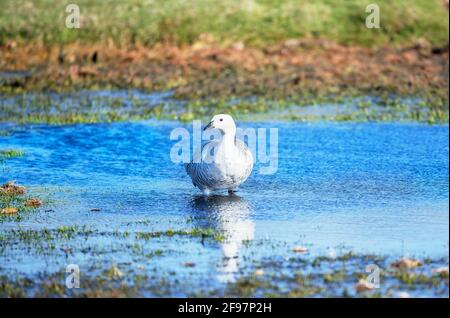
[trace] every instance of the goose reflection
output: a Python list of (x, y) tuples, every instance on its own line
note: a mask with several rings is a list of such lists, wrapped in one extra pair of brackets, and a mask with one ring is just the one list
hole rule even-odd
[(251, 209), (250, 205), (242, 198), (234, 194), (226, 196), (225, 195), (201, 196), (193, 197), (192, 204), (193, 221), (197, 227), (206, 228), (211, 228), (218, 231), (224, 235), (223, 241), (221, 242), (222, 258), (218, 265), (218, 280), (225, 282), (229, 282), (234, 280), (238, 269), (239, 253), (244, 243), (254, 238), (255, 223), (250, 219)]

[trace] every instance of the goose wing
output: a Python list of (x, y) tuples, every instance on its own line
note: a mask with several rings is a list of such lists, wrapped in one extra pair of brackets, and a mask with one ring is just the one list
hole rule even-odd
[(185, 169), (188, 175), (191, 177), (193, 185), (200, 188), (200, 185), (208, 185), (209, 181), (208, 177), (208, 173), (211, 168), (211, 164), (214, 150), (218, 146), (219, 142), (215, 140), (213, 140), (203, 144), (200, 150), (197, 150), (194, 155), (193, 160), (189, 163), (185, 164)]

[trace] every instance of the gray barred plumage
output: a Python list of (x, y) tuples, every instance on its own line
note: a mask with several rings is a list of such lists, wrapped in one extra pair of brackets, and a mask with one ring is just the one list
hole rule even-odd
[(235, 137), (236, 127), (232, 118), (228, 115), (221, 114), (214, 116), (212, 120), (204, 129), (214, 128), (219, 129), (222, 134), (222, 140), (213, 140), (203, 145), (201, 150), (197, 151), (192, 161), (185, 165), (186, 172), (191, 177), (193, 185), (199, 188), (206, 194), (213, 190), (227, 189), (229, 191), (233, 191), (248, 178), (251, 173), (253, 166), (253, 157), (250, 151), (244, 142)]

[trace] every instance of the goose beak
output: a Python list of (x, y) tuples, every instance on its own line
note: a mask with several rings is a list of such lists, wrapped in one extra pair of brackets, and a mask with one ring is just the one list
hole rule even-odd
[(204, 130), (204, 131), (209, 129), (214, 128), (213, 123), (212, 121), (206, 125), (203, 130)]

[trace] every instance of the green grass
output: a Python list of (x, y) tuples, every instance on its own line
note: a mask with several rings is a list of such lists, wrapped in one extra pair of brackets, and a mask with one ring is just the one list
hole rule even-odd
[(346, 1), (332, 0), (311, 1), (299, 0), (225, 0), (221, 1), (209, 0), (192, 0), (188, 1), (162, 0), (149, 1), (141, 0), (120, 1), (116, 0), (93, 1), (85, 0), (77, 0), (81, 13), (81, 29), (66, 29), (64, 23), (66, 17), (65, 6), (75, 1), (65, 0), (0, 0), (0, 45), (12, 39), (20, 42), (41, 41), (47, 44), (68, 43), (76, 41), (89, 42), (105, 42), (111, 40), (118, 44), (140, 43), (146, 45), (152, 45), (162, 42), (169, 42), (175, 44), (190, 44), (199, 39), (200, 35), (206, 33), (223, 43), (243, 41), (247, 44), (258, 46), (275, 43), (292, 38), (324, 38), (347, 44), (360, 44), (370, 46), (411, 43), (422, 37), (434, 45), (443, 45), (447, 43), (449, 25), (448, 12), (441, 0), (399, 0), (395, 1), (385, 0), (376, 1), (381, 11), (381, 29), (366, 29), (365, 24), (366, 14), (365, 9), (372, 0), (350, 0)]
[(22, 150), (12, 149), (0, 149), (0, 161), (3, 159), (7, 159), (11, 158), (20, 157), (24, 156), (24, 152)]
[(188, 230), (174, 230), (170, 229), (165, 231), (149, 232), (140, 232), (136, 233), (136, 238), (139, 239), (149, 240), (153, 238), (164, 236), (168, 237), (177, 236), (201, 237), (207, 238), (211, 238), (219, 242), (223, 240), (223, 237), (221, 233), (216, 232), (212, 229), (204, 229), (195, 228)]
[[(449, 117), (447, 97), (436, 97), (418, 98), (414, 101), (409, 101), (398, 96), (381, 95), (374, 99), (362, 98), (357, 95), (336, 94), (332, 95), (319, 95), (307, 94), (287, 99), (279, 99), (261, 98), (251, 99), (215, 98), (194, 100), (183, 103), (177, 100), (168, 100), (155, 105), (149, 105), (150, 95), (137, 95), (132, 90), (125, 97), (85, 95), (80, 97), (75, 94), (67, 95), (51, 95), (45, 94), (21, 95), (12, 103), (0, 103), (5, 109), (4, 114), (0, 113), (0, 121), (24, 123), (43, 123), (57, 125), (83, 123), (105, 123), (123, 121), (138, 121), (152, 118), (162, 120), (179, 120), (183, 122), (189, 122), (195, 119), (209, 120), (215, 113), (228, 113), (240, 121), (251, 120), (267, 120), (271, 119), (299, 121), (350, 121), (354, 122), (373, 121), (414, 121), (435, 124), (447, 123)], [(315, 114), (314, 109), (301, 113), (302, 108), (315, 106), (316, 110), (325, 105), (341, 105), (343, 110), (347, 109), (346, 113)], [(19, 150), (0, 150), (0, 160), (25, 155)]]

